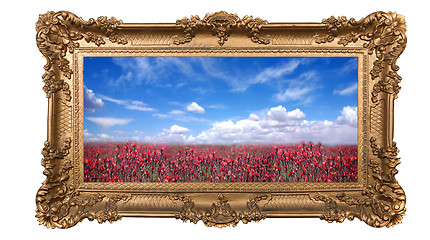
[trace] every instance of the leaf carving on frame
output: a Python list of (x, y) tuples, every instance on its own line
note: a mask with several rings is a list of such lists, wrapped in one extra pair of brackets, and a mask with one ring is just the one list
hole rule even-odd
[(230, 35), (233, 28), (242, 28), (248, 30), (248, 35), (252, 42), (260, 44), (269, 44), (270, 40), (268, 36), (264, 37), (260, 35), (261, 27), (268, 23), (267, 21), (260, 18), (254, 18), (251, 16), (246, 16), (240, 19), (237, 14), (230, 14), (224, 11), (213, 13), (207, 13), (203, 19), (197, 16), (191, 16), (190, 19), (185, 17), (181, 20), (177, 20), (176, 24), (182, 28), (184, 32), (184, 37), (176, 37), (173, 43), (177, 45), (183, 44), (191, 42), (194, 37), (197, 30), (205, 27), (210, 28), (212, 35), (217, 36), (219, 45), (222, 47)]
[(363, 47), (367, 48), (369, 54), (375, 53), (377, 58), (374, 62), (370, 74), (372, 79), (377, 81), (373, 88), (372, 95), (372, 101), (375, 102), (379, 101), (379, 93), (382, 92), (394, 95), (395, 99), (400, 90), (399, 84), (402, 78), (396, 72), (400, 69), (395, 63), (404, 50), (407, 42), (406, 33), (406, 27), (405, 20), (403, 16), (394, 12), (383, 12), (379, 11), (371, 14), (357, 21), (354, 18), (348, 19), (344, 16), (336, 18), (333, 16), (321, 22), (326, 25), (328, 30), (328, 34), (324, 36), (317, 36), (315, 41), (320, 44), (332, 42), (337, 38), (339, 39), (338, 44), (345, 46), (352, 42), (356, 43), (359, 39), (364, 41)]
[(116, 195), (109, 197), (108, 201), (106, 201), (104, 209), (100, 210), (95, 213), (95, 217), (98, 221), (99, 223), (103, 223), (107, 221), (111, 223), (115, 221), (119, 220), (123, 217), (118, 214), (117, 207), (116, 203), (119, 201), (123, 201), (127, 202), (131, 197), (124, 194), (120, 195)]
[(197, 223), (200, 219), (206, 226), (210, 227), (214, 226), (220, 228), (230, 226), (236, 226), (241, 221), (246, 224), (251, 221), (259, 221), (266, 218), (266, 214), (262, 213), (258, 205), (259, 201), (268, 199), (268, 195), (264, 194), (253, 197), (248, 200), (247, 205), (248, 210), (239, 212), (233, 210), (224, 194), (219, 193), (217, 202), (212, 203), (210, 210), (203, 212), (195, 209), (194, 203), (190, 197), (176, 195), (171, 198), (173, 200), (182, 201), (184, 204), (180, 212), (175, 217), (185, 222), (189, 220), (190, 222)]
[(173, 201), (179, 201), (183, 202), (183, 206), (178, 214), (175, 215), (175, 218), (180, 219), (184, 222), (188, 221), (189, 220), (190, 222), (197, 223), (202, 218), (202, 214), (194, 210), (194, 202), (189, 197), (181, 195), (181, 196), (176, 195), (171, 197), (172, 202)]
[(67, 138), (62, 148), (58, 149), (53, 147), (49, 141), (45, 142), (42, 152), (43, 157), (42, 164), (45, 168), (44, 173), (47, 177), (38, 191), (36, 197), (36, 216), (39, 222), (49, 228), (68, 228), (73, 226), (87, 217), (91, 221), (96, 219), (101, 223), (108, 221), (112, 222), (121, 219), (117, 212), (116, 203), (121, 200), (128, 201), (129, 197), (123, 195), (117, 196), (111, 196), (105, 205), (104, 209), (94, 213), (89, 209), (105, 199), (105, 194), (98, 193), (85, 196), (80, 196), (80, 192), (76, 191), (74, 187), (68, 184), (69, 174), (73, 167), (70, 161), (63, 160), (68, 154), (71, 147), (71, 139)]
[(320, 201), (324, 203), (325, 203), (325, 207), (326, 211), (320, 216), (320, 219), (325, 220), (330, 223), (335, 221), (341, 223), (348, 217), (343, 209), (338, 209), (337, 202), (331, 198), (321, 194), (316, 194), (312, 199), (316, 201)]
[[(54, 12), (51, 11), (39, 16), (36, 26), (37, 35), (36, 40), (38, 48), (47, 60), (47, 64), (43, 67), (46, 71), (42, 78), (45, 85), (43, 88), (48, 98), (54, 93), (60, 90), (66, 91), (66, 95), (70, 96), (69, 86), (63, 78), (71, 79), (73, 72), (70, 66), (70, 62), (66, 58), (67, 52), (73, 53), (74, 49), (79, 47), (78, 41), (83, 39), (89, 43), (91, 42), (98, 46), (105, 44), (104, 38), (108, 38), (111, 42), (121, 44), (126, 44), (127, 40), (116, 35), (117, 27), (123, 22), (114, 18), (100, 17), (95, 20), (92, 18), (86, 21), (69, 12), (64, 11)], [(62, 74), (56, 74), (55, 68), (59, 70)]]

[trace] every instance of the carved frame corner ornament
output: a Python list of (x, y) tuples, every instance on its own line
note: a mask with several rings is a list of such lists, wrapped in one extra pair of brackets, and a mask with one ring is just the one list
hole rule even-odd
[[(406, 210), (405, 206), (406, 202), (405, 193), (398, 183), (395, 178), (397, 171), (395, 167), (401, 162), (397, 156), (398, 150), (395, 143), (390, 147), (386, 148), (382, 148), (375, 144), (376, 139), (371, 137), (370, 141), (373, 154), (375, 158), (370, 160), (369, 167), (374, 181), (361, 192), (361, 196), (357, 196), (349, 195), (343, 192), (336, 194), (337, 201), (330, 197), (320, 194), (314, 195), (314, 200), (323, 202), (325, 203), (326, 211), (320, 218), (329, 222), (342, 222), (347, 218), (351, 220), (358, 218), (373, 227), (391, 227), (401, 222)], [(340, 203), (344, 203), (351, 208), (344, 209), (339, 207)]]
[[(402, 15), (392, 12), (375, 12), (357, 21), (343, 17), (324, 19), (321, 24), (272, 24), (264, 20), (250, 16), (239, 18), (237, 14), (232, 14), (222, 11), (205, 15), (203, 19), (197, 16), (178, 20), (166, 30), (166, 26), (125, 24), (115, 18), (100, 17), (86, 21), (70, 12), (61, 11), (42, 14), (36, 24), (36, 44), (46, 61), (42, 78), (44, 84), (43, 89), (48, 99), (48, 138), (42, 150), (42, 164), (46, 178), (36, 195), (36, 217), (41, 225), (51, 228), (69, 228), (86, 219), (91, 221), (95, 219), (100, 223), (117, 221), (123, 216), (145, 216), (146, 212), (151, 212), (148, 216), (172, 216), (185, 222), (189, 221), (195, 223), (202, 221), (206, 226), (225, 227), (253, 221), (257, 222), (268, 217), (314, 216), (317, 211), (320, 218), (329, 222), (341, 222), (358, 218), (373, 227), (390, 227), (401, 222), (406, 210), (405, 193), (395, 178), (400, 160), (397, 156), (399, 151), (393, 139), (393, 113), (394, 101), (398, 96), (402, 79), (398, 74), (397, 60), (405, 49), (407, 41), (405, 20)], [(364, 179), (359, 187), (349, 189), (343, 186), (330, 188), (320, 185), (294, 183), (281, 187), (266, 186), (260, 189), (251, 184), (244, 190), (240, 188), (223, 189), (201, 187), (201, 191), (169, 191), (161, 192), (145, 191), (151, 182), (124, 192), (125, 188), (105, 187), (83, 188), (78, 176), (82, 172), (75, 160), (81, 155), (77, 143), (80, 138), (76, 115), (82, 114), (75, 102), (79, 102), (80, 89), (74, 85), (79, 74), (75, 55), (83, 49), (93, 52), (103, 50), (129, 52), (139, 55), (147, 52), (156, 53), (162, 52), (195, 50), (208, 53), (217, 49), (227, 53), (241, 50), (248, 52), (266, 51), (272, 54), (319, 52), (337, 53), (357, 48), (365, 62), (369, 61), (369, 67), (363, 67), (363, 96), (369, 107), (364, 109), (362, 128), (366, 133), (361, 141), (363, 145), (362, 173)], [(130, 33), (145, 40), (143, 34), (169, 37), (168, 46), (153, 43), (135, 47)], [(305, 39), (305, 35), (312, 36), (312, 42), (300, 45), (304, 41), (275, 43), (271, 36)], [(218, 46), (214, 49), (213, 41), (201, 36), (208, 33), (207, 29), (217, 40)], [(236, 50), (226, 47), (228, 39), (236, 39), (244, 44), (231, 43)], [(136, 196), (143, 193), (151, 196), (150, 200), (141, 201)], [(190, 43), (196, 39), (201, 41), (197, 47)], [(65, 119), (67, 127), (62, 129)]]
[(380, 11), (371, 14), (357, 21), (354, 18), (348, 19), (344, 16), (336, 18), (333, 16), (327, 19), (323, 19), (322, 23), (326, 25), (328, 29), (328, 34), (316, 37), (316, 43), (321, 44), (332, 42), (336, 39), (338, 39), (337, 43), (346, 47), (350, 43), (354, 43), (359, 40), (363, 40), (363, 47), (367, 49), (369, 54), (376, 53), (376, 59), (373, 63), (373, 67), (370, 73), (372, 79), (377, 81), (373, 88), (371, 101), (376, 102), (380, 99), (378, 96), (380, 92), (391, 94), (396, 98), (400, 90), (399, 84), (402, 79), (396, 72), (400, 69), (395, 63), (405, 49), (407, 42), (405, 17), (394, 12), (384, 12)]
[[(117, 27), (123, 22), (114, 18), (100, 17), (95, 20), (92, 18), (86, 21), (72, 13), (64, 11), (58, 12), (49, 12), (40, 15), (36, 25), (36, 29), (37, 33), (36, 38), (37, 47), (46, 59), (47, 63), (44, 67), (46, 71), (42, 78), (45, 85), (43, 88), (48, 98), (54, 93), (62, 89), (67, 96), (66, 100), (70, 101), (70, 94), (69, 85), (64, 80), (64, 78), (71, 79), (73, 72), (70, 66), (70, 61), (65, 58), (68, 53), (73, 53), (75, 49), (80, 46), (77, 41), (83, 39), (89, 43), (93, 43), (97, 46), (106, 45), (105, 38), (108, 38), (112, 43), (127, 44), (127, 39), (116, 36)], [(57, 68), (60, 72), (60, 77), (53, 68)]]
[[(59, 149), (52, 147), (52, 143), (46, 140), (42, 153), (43, 157), (42, 164), (45, 168), (44, 173), (47, 177), (38, 191), (36, 195), (36, 206), (37, 204), (36, 215), (40, 223), (49, 228), (69, 228), (86, 218), (91, 221), (95, 219), (100, 223), (108, 221), (111, 222), (121, 219), (121, 217), (118, 213), (116, 205), (117, 201), (128, 201), (130, 196), (123, 194), (116, 194), (110, 195), (98, 193), (90, 194), (82, 194), (69, 184), (70, 172), (73, 168), (71, 162), (63, 159), (69, 154), (71, 140), (69, 137), (65, 142), (64, 146)], [(106, 199), (105, 204), (101, 202)]]

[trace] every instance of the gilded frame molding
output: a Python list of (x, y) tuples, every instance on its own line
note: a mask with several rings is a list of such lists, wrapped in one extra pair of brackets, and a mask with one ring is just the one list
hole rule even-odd
[[(401, 78), (396, 72), (400, 69), (395, 63), (406, 47), (406, 24), (403, 16), (392, 12), (375, 12), (357, 21), (343, 17), (325, 19), (320, 23), (273, 23), (250, 16), (241, 17), (223, 11), (209, 14), (202, 18), (195, 16), (181, 19), (172, 24), (160, 23), (129, 24), (113, 18), (101, 17), (86, 21), (69, 12), (61, 11), (42, 14), (36, 24), (36, 44), (46, 60), (43, 89), (48, 100), (48, 137), (42, 151), (45, 180), (36, 195), (36, 216), (39, 222), (49, 228), (69, 228), (86, 219), (102, 222), (113, 222), (127, 216), (171, 217), (195, 223), (201, 221), (207, 226), (224, 227), (261, 220), (268, 217), (318, 217), (329, 222), (359, 219), (373, 227), (389, 227), (400, 223), (405, 211), (405, 193), (396, 180), (396, 167), (400, 162), (396, 145), (393, 141), (394, 101), (399, 94)], [(83, 130), (83, 56), (357, 56), (359, 60), (358, 82), (359, 108), (358, 122), (359, 170), (359, 180), (355, 183), (181, 183), (173, 185), (166, 183), (84, 183), (82, 174)]]

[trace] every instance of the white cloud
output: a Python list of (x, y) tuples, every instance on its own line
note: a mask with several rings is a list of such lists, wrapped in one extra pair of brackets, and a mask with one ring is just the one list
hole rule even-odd
[(114, 63), (121, 67), (124, 73), (117, 79), (110, 84), (118, 86), (120, 84), (128, 83), (139, 84), (145, 79), (151, 79), (155, 76), (153, 68), (149, 62), (148, 58), (130, 58), (119, 57), (115, 58), (112, 58), (113, 62)]
[(258, 115), (251, 113), (248, 118), (249, 119), (254, 121), (258, 121), (260, 119)]
[(113, 132), (120, 135), (124, 135), (126, 133), (124, 131), (118, 130), (114, 130), (111, 132)]
[(141, 139), (146, 142), (161, 143), (183, 143), (187, 141), (187, 137), (185, 135), (186, 133), (190, 133), (191, 131), (190, 129), (183, 127), (179, 126), (175, 124), (176, 125), (172, 125), (169, 129), (165, 129), (160, 133), (156, 135), (152, 136), (146, 136)]
[(289, 88), (284, 91), (285, 92), (280, 92), (276, 94), (275, 95), (276, 100), (279, 101), (283, 102), (289, 100), (297, 100), (301, 99), (307, 94), (313, 90), (314, 89), (307, 87), (303, 87), (305, 88)]
[(171, 117), (167, 114), (154, 113), (153, 115), (152, 113), (152, 116), (157, 117), (163, 119)]
[(163, 129), (163, 133), (164, 132), (172, 134), (182, 134), (191, 132), (192, 131), (187, 128), (176, 125), (173, 125), (169, 128), (171, 129)]
[(155, 111), (157, 110), (153, 108), (140, 105), (128, 105), (124, 108), (131, 110), (144, 111)]
[(318, 88), (316, 82), (318, 79), (316, 72), (312, 71), (303, 73), (295, 79), (287, 80), (287, 87), (283, 90), (279, 92), (274, 95), (274, 99), (277, 101), (282, 102), (293, 100), (295, 101), (299, 100), (308, 103), (312, 101), (313, 95), (309, 94)]
[(127, 103), (127, 101), (121, 100), (116, 99), (108, 97), (109, 96), (100, 95), (100, 97), (104, 100), (108, 101), (113, 102), (120, 105), (126, 105)]
[(352, 126), (357, 126), (357, 107), (355, 107), (345, 106), (342, 111), (342, 115), (337, 118), (336, 122), (339, 124), (346, 124)]
[(150, 107), (147, 107), (147, 104), (142, 102), (143, 101), (131, 100), (121, 100), (112, 98), (107, 96), (101, 95), (100, 97), (104, 100), (116, 103), (116, 104), (124, 106), (125, 108), (129, 110), (146, 111), (156, 111), (158, 110)]
[(111, 138), (108, 134), (102, 133), (98, 135), (101, 139), (107, 139)]
[(248, 80), (244, 80), (240, 81), (230, 78), (228, 82), (233, 85), (232, 92), (242, 92), (247, 90), (251, 86), (256, 84), (260, 84), (267, 83), (285, 76), (286, 75), (291, 74), (298, 68), (300, 64), (304, 63), (305, 59), (293, 59), (283, 64), (278, 66), (265, 68), (261, 72), (257, 73), (255, 77)]
[(167, 75), (171, 74), (171, 69), (175, 69), (190, 77), (193, 79), (201, 79), (195, 77), (196, 73), (191, 62), (195, 61), (191, 58), (163, 57), (135, 57), (131, 58), (125, 57), (117, 57), (113, 59), (113, 63), (121, 67), (123, 74), (115, 80), (111, 81), (111, 85), (118, 86), (120, 85), (129, 86), (145, 84), (157, 84), (160, 86), (171, 86), (171, 83), (166, 83)]
[(339, 70), (339, 72), (344, 73), (348, 73), (352, 71), (357, 71), (358, 67), (358, 58), (354, 57), (356, 58), (352, 58), (346, 62), (345, 63)]
[(270, 67), (265, 69), (261, 72), (253, 79), (251, 83), (255, 84), (256, 83), (264, 83), (270, 81), (271, 79), (275, 79), (283, 76), (284, 75), (291, 74), (298, 67), (301, 62), (301, 61), (297, 59), (293, 59), (282, 65), (275, 67)]
[[(289, 110), (281, 105), (266, 110), (264, 114), (260, 113), (251, 113), (248, 118), (238, 119), (237, 121), (229, 120), (217, 122), (213, 123), (211, 127), (192, 136), (192, 130), (188, 128), (175, 124), (155, 135), (151, 136), (145, 136), (143, 132), (137, 131), (134, 132), (136, 140), (158, 143), (205, 144), (272, 144), (276, 143), (281, 144), (292, 144), (304, 141), (321, 142), (324, 144), (357, 144), (357, 107), (346, 106), (340, 111), (340, 115), (333, 121), (326, 120), (316, 121), (312, 121), (306, 120), (306, 114), (300, 109)], [(91, 134), (85, 128), (84, 133), (85, 141), (100, 141), (125, 140), (123, 136), (111, 136), (105, 133), (95, 134)], [(106, 128), (116, 125), (127, 124), (132, 119), (102, 118), (86, 118)], [(126, 139), (133, 139), (129, 137)]]
[(292, 110), (294, 111), (287, 112), (287, 116), (292, 119), (301, 120), (303, 120), (306, 116), (301, 110), (297, 108), (298, 109)]
[(105, 133), (95, 134), (93, 134), (88, 132), (88, 129), (84, 129), (84, 141), (87, 142), (97, 142), (110, 141), (114, 141), (115, 139), (111, 136)]
[(211, 128), (204, 131), (195, 136), (191, 135), (184, 138), (184, 143), (229, 144), (234, 143), (238, 144), (257, 143), (265, 144), (268, 143), (281, 143), (285, 144), (296, 143), (303, 141), (321, 142), (325, 144), (356, 144), (357, 140), (357, 108), (348, 106), (344, 107), (341, 114), (336, 121), (322, 120), (324, 121), (308, 121), (304, 112), (299, 109), (289, 111), (283, 106), (269, 108), (265, 115), (250, 114), (248, 118), (235, 121), (230, 120), (214, 123)]
[(207, 87), (205, 88), (201, 87), (197, 87), (195, 88), (191, 88), (190, 90), (197, 93), (201, 95), (207, 95), (214, 92), (216, 90)]
[(289, 125), (296, 125), (300, 122), (299, 121), (304, 119), (305, 115), (300, 109), (296, 109), (288, 112), (285, 107), (284, 107), (280, 105), (277, 107), (272, 107), (267, 113), (268, 117), (263, 119), (262, 120), (261, 122), (263, 127), (281, 127)]
[(125, 125), (131, 122), (134, 119), (124, 118), (120, 118), (102, 117), (87, 117), (86, 119), (99, 125), (106, 129), (117, 125)]
[(186, 85), (188, 83), (186, 82), (180, 82), (176, 84), (175, 87), (176, 88), (180, 88)]
[(209, 120), (204, 118), (200, 118), (192, 116), (183, 111), (179, 110), (173, 110), (167, 113), (168, 114), (156, 113), (152, 114), (153, 117), (156, 117), (162, 119), (172, 119), (183, 122), (209, 122)]
[(169, 112), (169, 114), (176, 115), (181, 115), (185, 114), (185, 112), (180, 110), (173, 110)]
[(90, 133), (89, 134), (88, 129), (84, 129), (84, 137), (91, 137), (94, 135)]
[(93, 113), (97, 109), (103, 108), (104, 106), (102, 99), (98, 98), (95, 94), (91, 89), (88, 89), (84, 84), (84, 112)]
[(201, 113), (201, 114), (205, 113), (205, 109), (197, 104), (196, 102), (192, 102), (192, 103), (187, 106), (186, 105), (186, 110), (192, 112), (197, 113)]
[[(300, 59), (294, 58), (287, 61), (277, 66), (265, 68), (256, 73), (252, 74), (252, 77), (238, 77), (240, 74), (215, 58), (192, 58), (170, 57), (132, 58), (117, 57), (112, 59), (114, 63), (121, 67), (122, 71), (122, 75), (115, 80), (111, 81), (111, 85), (117, 86), (122, 85), (127, 87), (135, 85), (148, 84), (163, 86), (169, 85), (171, 86), (182, 87), (187, 83), (180, 80), (176, 82), (165, 82), (171, 79), (171, 73), (175, 71), (179, 71), (193, 81), (203, 82), (212, 81), (209, 79), (218, 79), (226, 82), (231, 87), (231, 91), (236, 92), (241, 92), (245, 91), (251, 86), (257, 84), (262, 84), (278, 80), (286, 75), (291, 74), (302, 64), (310, 61), (304, 58)], [(209, 87), (210, 85), (202, 86), (200, 87), (190, 88), (190, 90), (203, 94), (212, 93), (214, 90)]]
[(332, 93), (339, 95), (344, 96), (350, 95), (357, 92), (357, 83), (354, 83), (348, 87), (345, 88), (341, 90), (336, 90)]
[(211, 104), (213, 105), (209, 105), (205, 106), (208, 108), (215, 109), (226, 109), (227, 107), (225, 105), (221, 104)]

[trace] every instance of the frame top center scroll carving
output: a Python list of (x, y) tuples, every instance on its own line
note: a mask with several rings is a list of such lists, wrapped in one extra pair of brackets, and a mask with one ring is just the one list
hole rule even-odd
[(260, 18), (254, 18), (251, 16), (246, 16), (241, 19), (237, 14), (231, 14), (224, 11), (209, 14), (208, 12), (202, 20), (199, 16), (191, 16), (190, 18), (184, 17), (183, 19), (177, 20), (176, 24), (182, 28), (184, 32), (184, 36), (176, 38), (173, 43), (177, 45), (188, 43), (194, 38), (197, 30), (204, 28), (209, 28), (212, 34), (218, 38), (218, 42), (220, 46), (224, 45), (231, 33), (232, 29), (237, 28), (241, 28), (247, 30), (250, 38), (252, 42), (262, 44), (270, 44), (269, 36), (260, 36), (260, 31), (262, 26), (268, 23), (267, 21)]

